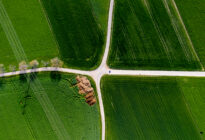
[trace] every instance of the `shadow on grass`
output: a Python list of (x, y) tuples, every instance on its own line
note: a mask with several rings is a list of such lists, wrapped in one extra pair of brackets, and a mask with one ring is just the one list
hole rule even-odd
[(51, 81), (56, 82), (57, 82), (61, 81), (62, 77), (60, 72), (52, 71), (50, 74)]
[(28, 100), (31, 99), (32, 99), (32, 97), (29, 93), (32, 81), (33, 83), (37, 77), (38, 73), (37, 72), (33, 72), (29, 74), (21, 74), (19, 78), (22, 85), (26, 84), (26, 88), (24, 92), (23, 91), (23, 95), (20, 97), (20, 101), (19, 103), (21, 107), (22, 113), (22, 115), (25, 115), (26, 113), (26, 108), (28, 104)]
[(3, 86), (3, 78), (0, 78), (0, 88), (4, 87)]
[(23, 83), (27, 82), (27, 74), (20, 74), (19, 77), (20, 82)]
[(30, 72), (29, 79), (31, 82), (35, 80), (37, 78), (38, 72), (32, 72), (31, 74)]

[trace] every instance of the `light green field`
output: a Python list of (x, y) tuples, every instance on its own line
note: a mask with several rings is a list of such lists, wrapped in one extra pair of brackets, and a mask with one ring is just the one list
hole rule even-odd
[[(184, 78), (184, 81), (182, 83), (183, 78), (154, 77), (127, 77), (107, 76), (103, 76), (101, 87), (105, 111), (106, 129), (106, 139), (110, 140), (141, 139), (151, 139), (155, 140), (174, 139), (180, 139), (193, 140), (201, 139), (200, 132), (204, 130), (204, 119), (203, 117), (205, 112), (203, 108), (204, 108), (204, 103), (203, 86), (202, 86), (205, 82), (205, 78), (194, 79)], [(196, 83), (201, 83), (200, 86)], [(198, 125), (199, 121), (202, 124)], [(190, 84), (194, 82), (194, 85)]]
[[(18, 77), (11, 77), (13, 78), (0, 79), (0, 123), (1, 121), (0, 130), (0, 139), (30, 140), (31, 139), (40, 139), (44, 140), (49, 139), (53, 139), (54, 140), (58, 138), (50, 123), (50, 122), (35, 95), (30, 88), (29, 92), (25, 92), (28, 90), (28, 83), (22, 79), (20, 81)], [(45, 90), (53, 106), (59, 117), (62, 122), (63, 126), (68, 134), (70, 139), (96, 140), (101, 138), (101, 124), (98, 103), (91, 107), (85, 102), (84, 98), (81, 98), (77, 92), (76, 88), (70, 86), (70, 85), (66, 79), (71, 79), (76, 76), (72, 74), (62, 74), (59, 76), (51, 78), (49, 73), (39, 73), (37, 77), (41, 83)], [(45, 96), (44, 94), (41, 96)]]
[(115, 0), (115, 5), (112, 42), (111, 45), (108, 62), (109, 66), (113, 68), (124, 69), (135, 69), (176, 70), (202, 70), (201, 65), (194, 48), (191, 43), (187, 35), (174, 6), (171, 0)]
[(188, 105), (195, 121), (196, 122), (198, 127), (201, 133), (202, 132), (203, 132), (202, 137), (205, 139), (205, 103), (205, 88), (204, 86), (205, 82), (205, 78), (178, 78), (179, 84), (183, 92)]
[[(2, 0), (1, 4), (0, 15), (0, 51), (0, 63), (3, 63), (7, 68), (9, 64), (17, 65), (16, 63), (16, 59), (12, 50), (11, 47), (10, 43), (12, 43), (16, 41), (11, 41), (10, 39), (10, 42), (6, 36), (10, 33), (16, 32), (18, 38), (21, 43), (24, 50), (27, 56), (29, 61), (33, 59), (35, 59), (40, 60), (38, 61), (44, 60), (48, 61), (51, 58), (55, 57), (59, 55), (58, 48), (56, 44), (53, 36), (50, 29), (49, 28), (48, 23), (38, 0)], [(5, 31), (3, 28), (2, 24), (7, 24), (9, 23), (5, 20), (1, 20), (3, 19), (4, 12), (7, 12), (9, 18), (12, 24), (10, 25), (14, 27), (14, 31), (10, 29), (9, 31)]]

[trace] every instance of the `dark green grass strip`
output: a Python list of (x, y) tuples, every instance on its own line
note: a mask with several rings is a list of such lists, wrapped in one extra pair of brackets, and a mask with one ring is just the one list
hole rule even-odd
[(129, 69), (153, 69), (180, 70), (196, 70), (200, 69), (200, 66), (188, 44), (186, 41), (186, 36), (182, 33), (179, 34), (182, 37), (185, 44), (185, 48), (182, 47), (177, 36), (170, 19), (164, 6), (162, 0), (154, 1), (150, 0), (146, 0), (149, 6), (147, 8), (143, 0), (115, 0), (114, 22), (112, 42), (109, 57), (108, 63), (110, 67), (114, 68)]
[(171, 139), (184, 139), (189, 140), (196, 139), (194, 140), (200, 139), (200, 135), (194, 121), (193, 120), (190, 112), (182, 92), (179, 87), (175, 78), (134, 77), (123, 77), (105, 76), (102, 80), (102, 85), (101, 85), (104, 104), (105, 109), (106, 127), (106, 139), (109, 140), (142, 139), (158, 140)]
[[(96, 6), (96, 2), (91, 3), (90, 0), (50, 0), (41, 0), (44, 6), (51, 23), (52, 27), (58, 43), (60, 47), (61, 56), (67, 66), (75, 68), (88, 69), (96, 68), (99, 63), (102, 56), (103, 48), (105, 40), (104, 39), (105, 32), (103, 32), (104, 28), (107, 23), (105, 21), (104, 25), (99, 25), (104, 19), (105, 17), (102, 17), (100, 23), (97, 17), (100, 13), (99, 12), (95, 13), (94, 8), (91, 6)], [(107, 7), (101, 7), (102, 11), (105, 9), (101, 16), (105, 16), (105, 14)], [(107, 6), (107, 1), (102, 5)]]

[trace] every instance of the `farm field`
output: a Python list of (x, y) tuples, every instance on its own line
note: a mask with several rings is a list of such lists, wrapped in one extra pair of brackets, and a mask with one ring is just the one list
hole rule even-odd
[(201, 64), (197, 54), (189, 39), (177, 13), (171, 1), (163, 0), (152, 1), (154, 0), (115, 0), (115, 5), (112, 42), (109, 55), (108, 64), (111, 68), (129, 69), (170, 70), (202, 70), (202, 64)]
[(187, 78), (183, 77), (185, 78), (179, 78), (178, 81), (180, 82), (178, 82), (180, 86), (189, 107), (191, 112), (193, 115), (193, 117), (197, 124), (200, 131), (201, 132), (203, 132), (203, 136), (202, 134), (203, 139), (205, 139), (205, 134), (204, 136), (205, 130), (205, 96), (204, 91), (205, 93), (205, 88), (204, 86), (205, 82), (205, 78)]
[[(0, 129), (0, 139), (17, 139), (21, 140), (40, 139), (58, 139), (58, 138), (55, 132), (52, 128), (50, 123), (42, 107), (34, 93), (29, 89), (28, 83), (18, 76), (17, 77), (3, 78), (0, 79), (0, 122), (1, 122)], [(100, 139), (101, 135), (101, 125), (99, 109), (98, 104), (91, 107), (86, 103), (83, 98), (79, 96), (78, 92), (75, 87), (71, 87), (66, 79), (72, 79), (77, 75), (71, 74), (61, 74), (57, 76), (51, 76), (50, 73), (38, 73), (37, 77), (41, 84), (44, 88), (47, 94), (65, 129), (68, 134), (70, 139), (84, 139), (93, 140)]]
[(34, 59), (47, 61), (51, 58), (59, 56), (59, 53), (57, 45), (55, 42), (54, 37), (51, 32), (49, 28), (48, 23), (40, 5), (38, 0), (1, 0), (0, 5), (0, 57), (0, 64), (4, 64), (7, 68), (10, 64), (18, 66), (18, 64), (14, 55), (12, 48), (22, 47), (26, 54), (29, 61)]
[(205, 4), (203, 0), (175, 0), (176, 4), (181, 15), (185, 25), (187, 29), (192, 40), (192, 42), (196, 50), (201, 61), (204, 66), (205, 64), (205, 50), (204, 46), (205, 34), (204, 29), (205, 31), (205, 25), (204, 27), (205, 21)]
[(65, 63), (68, 67), (84, 69), (94, 69), (99, 65), (104, 49), (105, 40), (109, 5), (109, 0), (77, 0), (79, 1), (73, 0), (52, 0), (54, 1), (48, 0), (41, 0), (46, 12), (49, 19), (57, 41), (58, 42), (61, 55), (61, 58)]
[[(203, 85), (205, 82), (204, 78), (190, 78), (160, 77), (147, 77), (103, 76), (101, 83), (102, 95), (105, 109), (106, 137), (107, 140), (114, 139), (146, 139), (185, 139), (187, 140), (196, 139), (194, 140), (201, 139), (200, 132), (204, 132), (204, 118), (202, 117), (204, 113), (204, 106), (205, 96), (202, 94), (204, 89)], [(194, 83), (193, 85), (190, 83)]]
[[(60, 140), (130, 140), (134, 139), (147, 140), (160, 140), (173, 139), (198, 140), (205, 139), (205, 74), (204, 70), (205, 58), (202, 44), (204, 36), (202, 32), (204, 15), (202, 1), (188, 0), (184, 7), (180, 0), (176, 0), (179, 11), (175, 4), (175, 0), (76, 0), (0, 0), (0, 139), (30, 140), (34, 139), (39, 140), (43, 139)], [(28, 67), (22, 60), (29, 62), (33, 60)], [(190, 8), (194, 12), (190, 14), (186, 10)], [(87, 93), (85, 97), (82, 93)], [(39, 60), (40, 65), (35, 59)], [(187, 72), (193, 70), (195, 72)], [(64, 61), (64, 68), (62, 66)]]

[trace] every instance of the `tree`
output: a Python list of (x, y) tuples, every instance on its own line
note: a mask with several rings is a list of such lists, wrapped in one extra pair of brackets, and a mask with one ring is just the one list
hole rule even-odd
[(0, 74), (5, 72), (4, 64), (0, 64)]
[(16, 71), (16, 66), (12, 65), (9, 65), (9, 71), (13, 72)]
[(27, 63), (25, 61), (21, 61), (19, 64), (19, 70), (21, 71), (25, 71), (28, 67)]
[(32, 60), (29, 64), (32, 69), (34, 69), (38, 67), (39, 66), (39, 62), (36, 60)]
[(54, 67), (62, 67), (63, 65), (63, 61), (61, 61), (58, 57), (54, 57), (56, 58), (51, 59), (51, 66)]

